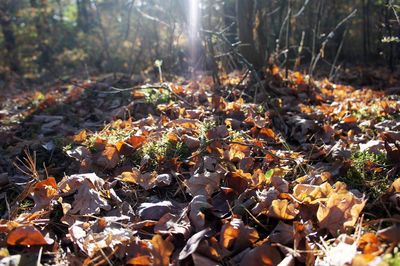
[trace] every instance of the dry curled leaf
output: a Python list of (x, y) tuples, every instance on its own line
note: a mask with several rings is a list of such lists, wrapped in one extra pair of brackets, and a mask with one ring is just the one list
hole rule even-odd
[(292, 203), (285, 199), (283, 200), (277, 199), (272, 201), (271, 205), (269, 208), (268, 215), (274, 217), (281, 219), (287, 220), (291, 220), (295, 218), (299, 212), (300, 211), (296, 209), (296, 204)]
[(258, 265), (271, 266), (277, 265), (282, 261), (282, 257), (277, 247), (272, 246), (268, 243), (266, 243), (262, 245), (254, 248), (247, 253), (243, 258), (240, 263), (240, 266), (260, 266)]
[(13, 246), (17, 245), (24, 246), (36, 246), (49, 245), (53, 243), (55, 241), (51, 240), (53, 239), (45, 238), (40, 231), (33, 226), (29, 225), (27, 226), (22, 226), (17, 228), (10, 232), (7, 236), (7, 244)]
[(230, 222), (223, 225), (221, 231), (220, 244), (225, 248), (233, 251), (239, 251), (244, 249), (250, 245), (254, 244), (259, 238), (258, 232), (255, 229), (245, 225), (241, 219), (237, 218), (233, 218)]
[(118, 202), (122, 202), (116, 195), (114, 190), (106, 188), (106, 182), (93, 173), (88, 173), (90, 174), (73, 175), (67, 178), (61, 183), (60, 187), (60, 191), (68, 195), (75, 193), (74, 200), (72, 204), (72, 209), (69, 211), (74, 214), (78, 213), (82, 215), (92, 214), (99, 213), (101, 209), (110, 210), (112, 207), (109, 201), (110, 200)]
[(201, 174), (197, 174), (193, 175), (190, 179), (186, 180), (185, 183), (187, 187), (187, 192), (193, 196), (199, 195), (203, 195), (207, 197), (211, 197), (212, 194), (219, 189), (221, 177), (221, 174), (217, 172), (211, 172), (205, 171), (205, 172)]
[(365, 205), (366, 200), (357, 197), (350, 192), (345, 193), (331, 193), (326, 203), (321, 203), (318, 209), (317, 214), (317, 218), (319, 222), (320, 227), (328, 229), (331, 234), (335, 236), (340, 232), (343, 232), (346, 228), (354, 226), (361, 212)]
[(154, 259), (153, 260), (153, 265), (158, 266), (168, 266), (170, 261), (170, 257), (174, 249), (174, 245), (170, 242), (166, 240), (165, 240), (159, 235), (154, 235), (151, 241), (150, 241), (153, 247), (152, 251)]
[(131, 172), (123, 172), (120, 179), (121, 181), (129, 183), (137, 184), (144, 188), (146, 190), (152, 189), (152, 188), (156, 187), (158, 183), (164, 183), (164, 181), (160, 179), (160, 182), (157, 181), (157, 173), (155, 172), (150, 172), (144, 173), (142, 174), (138, 169), (134, 168), (133, 168)]
[(101, 153), (97, 155), (96, 164), (105, 169), (112, 169), (116, 167), (120, 160), (119, 153), (116, 147), (111, 145), (107, 145)]
[(39, 182), (34, 186), (32, 194), (32, 197), (35, 203), (35, 205), (32, 211), (37, 211), (48, 206), (53, 198), (57, 195), (57, 185), (56, 181), (54, 177), (50, 177), (45, 180)]

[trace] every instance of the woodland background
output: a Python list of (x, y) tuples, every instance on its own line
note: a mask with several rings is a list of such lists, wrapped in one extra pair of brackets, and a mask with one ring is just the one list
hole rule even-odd
[[(292, 69), (301, 69), (305, 72), (313, 74), (317, 65), (319, 70), (330, 74), (331, 79), (344, 67), (360, 64), (389, 66), (393, 71), (400, 58), (398, 2), (394, 0), (287, 0), (283, 1), (269, 0), (229, 0), (223, 1), (197, 0), (200, 15), (194, 30), (190, 10), (190, 1), (180, 0), (23, 0), (2, 0), (0, 4), (0, 78), (2, 86), (15, 76), (22, 77), (24, 81), (38, 81), (65, 78), (69, 75), (118, 72), (130, 75), (136, 73), (153, 71), (154, 60), (163, 60), (163, 68), (169, 73), (186, 74), (194, 70), (231, 71), (241, 66), (241, 62), (231, 52), (229, 44), (210, 32), (217, 33), (221, 31), (230, 43), (240, 47), (241, 54), (258, 69), (272, 63)], [(191, 59), (189, 46), (195, 50), (196, 56)], [(192, 30), (194, 41), (188, 38)]]

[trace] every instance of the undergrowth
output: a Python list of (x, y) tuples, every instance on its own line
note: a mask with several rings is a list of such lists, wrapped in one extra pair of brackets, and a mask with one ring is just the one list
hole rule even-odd
[(350, 161), (350, 166), (347, 171), (346, 175), (340, 178), (341, 181), (343, 181), (349, 185), (349, 187), (357, 189), (361, 191), (366, 191), (369, 196), (373, 199), (377, 198), (388, 189), (392, 181), (385, 173), (385, 169), (387, 166), (387, 159), (385, 153), (380, 153), (376, 154), (371, 152), (363, 151), (357, 151), (352, 153)]

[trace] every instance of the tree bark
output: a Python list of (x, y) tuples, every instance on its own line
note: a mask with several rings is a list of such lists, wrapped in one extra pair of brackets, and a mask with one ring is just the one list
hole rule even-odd
[(47, 39), (50, 34), (47, 21), (46, 14), (44, 14), (44, 10), (47, 10), (47, 0), (41, 0), (39, 5), (36, 0), (30, 0), (31, 7), (36, 10), (37, 14), (35, 18), (35, 26), (37, 33), (37, 37), (39, 46), (40, 54), (39, 60), (38, 62), (40, 67), (46, 66), (49, 64), (51, 56), (50, 48), (47, 43)]
[(262, 60), (258, 53), (256, 49), (255, 42), (253, 34), (254, 12), (254, 8), (255, 0), (236, 0), (236, 8), (238, 29), (238, 33), (239, 39), (241, 43), (240, 49), (240, 53), (253, 65), (256, 70), (260, 69), (262, 66)]
[(89, 17), (90, 4), (89, 0), (78, 0), (76, 1), (78, 13), (77, 18), (77, 25), (78, 29), (82, 29), (81, 30), (86, 33), (89, 32), (90, 28), (90, 15)]

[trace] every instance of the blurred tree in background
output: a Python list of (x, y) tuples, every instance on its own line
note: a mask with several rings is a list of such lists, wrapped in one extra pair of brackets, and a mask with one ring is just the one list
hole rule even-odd
[[(218, 0), (62, 0), (0, 0), (0, 78), (5, 79), (16, 75), (27, 80), (53, 79), (69, 75), (119, 72), (129, 75), (152, 70), (154, 61), (160, 59), (166, 72), (184, 74), (197, 69), (216, 71), (221, 70), (229, 71), (242, 67), (244, 63), (232, 53), (232, 49), (237, 50), (257, 70), (274, 63), (291, 69), (298, 68), (313, 73), (317, 67), (330, 69), (331, 74), (338, 70), (338, 66), (344, 63), (385, 64), (394, 69), (400, 60), (400, 22), (398, 14), (400, 8), (398, 1), (392, 0)], [(194, 31), (199, 40), (195, 43), (197, 58), (190, 58), (189, 31)], [(199, 13), (198, 29), (192, 29), (190, 7), (194, 2)]]

